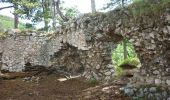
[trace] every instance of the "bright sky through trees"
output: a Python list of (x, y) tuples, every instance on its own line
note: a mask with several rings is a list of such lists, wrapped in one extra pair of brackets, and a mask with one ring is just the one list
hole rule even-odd
[[(64, 6), (65, 5), (67, 7), (69, 7), (76, 6), (81, 13), (86, 13), (91, 12), (91, 9), (90, 0), (64, 0), (65, 2)], [(105, 4), (110, 0), (96, 0), (96, 6), (97, 10), (100, 10), (103, 6)], [(9, 9), (5, 9), (0, 11), (0, 14), (5, 15), (12, 17), (14, 16), (12, 15), (13, 9), (11, 8)], [(8, 5), (10, 4), (4, 3), (0, 3), (0, 7), (10, 6)]]
[[(65, 7), (71, 7), (76, 6), (80, 12), (81, 13), (86, 13), (91, 12), (91, 0), (64, 0), (65, 3), (64, 4)], [(96, 0), (96, 8), (98, 12), (104, 5), (105, 4), (110, 0)], [(13, 18), (13, 14), (11, 13), (13, 13), (13, 9), (12, 8), (8, 9), (0, 10), (0, 14), (3, 15), (9, 16)], [(5, 7), (10, 5), (6, 3), (0, 3), (0, 7)], [(29, 22), (31, 21), (25, 20), (20, 19), (20, 21), (25, 22), (23, 23)], [(41, 25), (42, 27), (42, 22)]]

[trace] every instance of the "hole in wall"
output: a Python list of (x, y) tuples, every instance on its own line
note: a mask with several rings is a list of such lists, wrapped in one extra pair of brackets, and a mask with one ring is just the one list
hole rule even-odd
[(116, 48), (116, 50), (115, 48), (112, 52), (112, 60), (115, 67), (117, 77), (118, 76), (130, 77), (134, 77), (132, 76), (138, 71), (140, 66), (141, 66), (141, 64), (136, 52), (134, 47), (131, 42), (130, 43), (127, 39), (123, 39), (125, 40), (119, 42)]

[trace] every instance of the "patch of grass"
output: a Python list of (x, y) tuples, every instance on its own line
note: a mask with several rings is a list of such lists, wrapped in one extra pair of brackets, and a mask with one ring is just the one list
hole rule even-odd
[[(0, 27), (2, 28), (9, 29), (14, 28), (14, 19), (10, 17), (2, 15), (0, 15), (0, 22), (1, 20), (0, 24), (1, 26)], [(25, 29), (25, 24), (23, 23), (19, 23), (19, 29)]]
[(2, 32), (0, 32), (0, 38), (4, 38), (8, 35), (6, 33)]
[(94, 78), (91, 78), (88, 82), (89, 85), (91, 86), (95, 86), (99, 84), (99, 81)]
[(120, 67), (115, 67), (116, 75), (118, 77), (122, 76), (123, 74), (123, 69)]

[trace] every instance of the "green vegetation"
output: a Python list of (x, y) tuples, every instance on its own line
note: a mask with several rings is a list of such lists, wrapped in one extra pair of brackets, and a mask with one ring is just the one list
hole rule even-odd
[[(10, 17), (6, 16), (0, 15), (0, 21), (1, 19), (0, 26), (2, 30), (3, 28), (6, 29), (10, 29), (14, 27), (14, 19)], [(19, 29), (25, 29), (25, 24), (23, 23), (19, 23)]]
[(6, 34), (1, 32), (0, 33), (0, 38), (5, 38), (6, 36)]
[[(124, 60), (124, 55), (123, 42), (119, 43), (121, 44), (118, 44), (117, 48), (113, 51), (112, 56), (113, 61), (114, 59), (114, 64), (116, 64), (116, 66), (122, 65), (121, 64)], [(127, 50), (128, 54), (127, 55), (127, 59), (137, 58), (138, 60), (137, 55), (137, 53), (136, 55), (133, 45), (129, 42), (127, 42)]]
[(120, 65), (117, 66), (123, 68), (127, 65), (131, 66), (131, 68), (139, 67), (140, 63), (139, 59), (136, 57), (132, 58), (125, 59), (124, 61), (122, 61)]
[[(70, 19), (73, 18), (77, 15), (78, 11), (76, 7), (72, 7), (68, 8), (68, 7), (66, 8), (63, 6), (64, 2), (63, 0), (0, 0), (0, 3), (10, 3), (11, 5), (6, 7), (0, 7), (0, 10), (8, 8), (14, 8), (14, 24), (15, 28), (18, 28), (18, 20), (19, 18), (31, 20), (33, 24), (37, 24), (39, 22), (44, 22), (44, 26), (41, 30), (48, 31), (52, 29), (50, 25), (52, 21), (52, 26), (54, 30), (57, 24), (63, 24), (61, 23), (66, 22)], [(27, 25), (27, 27), (30, 27), (30, 25)], [(14, 6), (11, 6), (12, 4)]]
[(139, 67), (140, 63), (140, 62), (134, 49), (133, 45), (129, 42), (126, 43), (127, 45), (126, 44), (127, 48), (126, 46), (127, 52), (127, 57), (128, 58), (124, 59), (124, 51), (123, 42), (119, 44), (118, 44), (117, 48), (113, 51), (112, 56), (113, 62), (115, 65), (116, 73), (118, 76), (122, 75), (123, 69), (124, 69), (124, 65), (128, 65), (136, 67)]
[(88, 82), (89, 85), (91, 86), (95, 86), (99, 84), (99, 81), (94, 78), (91, 78)]
[(152, 0), (133, 0), (133, 4), (132, 4), (129, 6), (130, 10), (133, 14), (135, 16), (140, 16), (144, 14), (149, 14), (147, 13), (152, 14), (158, 14), (164, 10), (164, 8), (165, 8), (170, 5), (170, 0), (158, 0), (160, 1)]

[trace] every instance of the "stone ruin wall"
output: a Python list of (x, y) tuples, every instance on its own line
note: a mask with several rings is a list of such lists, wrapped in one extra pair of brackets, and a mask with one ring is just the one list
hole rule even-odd
[[(19, 71), (23, 70), (26, 63), (29, 62), (33, 65), (37, 65), (61, 67), (65, 68), (67, 71), (78, 72), (82, 70), (87, 78), (93, 77), (97, 79), (110, 79), (114, 74), (114, 70), (111, 58), (111, 51), (115, 48), (116, 44), (120, 41), (125, 37), (129, 39), (133, 43), (142, 64), (138, 78), (134, 80), (143, 82), (170, 85), (170, 65), (169, 61), (170, 55), (170, 14), (168, 7), (163, 13), (153, 15), (149, 14), (135, 18), (131, 13), (126, 11), (123, 15), (120, 10), (116, 10), (105, 13), (86, 14), (76, 19), (71, 21), (59, 28), (57, 30), (55, 34), (46, 36), (34, 35), (33, 32), (27, 34), (27, 36), (13, 35), (8, 37), (1, 43), (2, 61), (3, 63), (2, 68), (7, 69), (11, 71)], [(122, 23), (122, 18), (124, 23)]]
[(139, 78), (137, 78), (133, 81), (139, 82), (152, 84), (165, 85), (170, 85), (170, 12), (168, 7), (165, 11), (157, 14), (146, 14), (146, 15), (136, 19), (136, 21), (129, 21), (130, 24), (126, 24), (131, 28), (124, 28), (130, 31), (129, 32), (129, 33), (123, 35), (126, 37), (134, 44), (136, 51), (142, 64), (142, 66), (140, 69), (140, 76), (136, 76)]
[[(31, 31), (33, 32), (21, 32), (17, 30), (13, 30), (9, 31), (7, 36), (3, 39), (1, 39), (1, 43), (2, 63), (2, 70), (14, 71), (18, 72), (23, 71), (26, 69), (28, 63), (32, 66), (38, 66), (55, 67), (55, 68), (63, 70), (72, 74), (80, 73), (84, 72), (84, 74), (87, 78), (106, 79), (110, 79), (112, 75), (113, 77), (114, 71), (114, 70), (111, 58), (111, 48), (115, 45), (110, 41), (99, 41), (101, 40), (96, 41), (97, 37), (92, 36), (91, 32), (87, 35), (81, 28), (80, 30), (78, 26), (73, 26), (67, 30), (66, 25), (65, 29), (61, 29), (57, 32), (52, 34), (45, 34), (40, 32), (38, 33)], [(77, 27), (79, 29), (74, 29)]]

